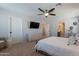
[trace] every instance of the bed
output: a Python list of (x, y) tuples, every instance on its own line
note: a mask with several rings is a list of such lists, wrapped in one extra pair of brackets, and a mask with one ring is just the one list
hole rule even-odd
[(38, 42), (35, 46), (35, 49), (38, 51), (42, 51), (48, 53), (49, 55), (62, 56), (79, 56), (79, 46), (77, 45), (67, 45), (68, 43), (68, 38), (56, 37), (48, 37), (50, 38), (46, 38), (39, 41)]

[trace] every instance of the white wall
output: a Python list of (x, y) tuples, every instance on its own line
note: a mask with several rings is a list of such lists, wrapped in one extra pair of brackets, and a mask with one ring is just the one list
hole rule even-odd
[(23, 20), (23, 38), (25, 41), (29, 41), (27, 40), (31, 41), (32, 39), (32, 35), (36, 35), (36, 33), (39, 37), (41, 33), (42, 35), (40, 27), (39, 29), (32, 29), (28, 28), (30, 27), (30, 21), (39, 22), (40, 24), (40, 20), (41, 21), (39, 17), (38, 18), (33, 16), (26, 16)]
[(65, 25), (65, 36), (66, 38), (68, 34), (67, 31), (71, 25), (72, 26), (74, 27), (73, 32), (76, 33), (78, 32), (77, 26), (74, 26), (73, 23), (75, 21), (79, 22), (77, 20), (79, 19), (74, 18), (79, 15), (79, 8), (75, 6), (71, 5), (72, 6), (66, 6), (68, 5), (64, 6), (56, 7), (55, 14), (56, 12), (56, 16), (55, 17), (51, 17), (50, 24), (50, 31), (51, 35), (57, 36), (56, 35), (56, 24), (57, 20), (61, 20), (64, 21)]
[[(3, 11), (5, 12), (1, 11), (3, 12), (0, 11), (0, 37), (2, 37), (7, 38), (9, 42), (13, 42), (13, 41), (17, 43), (18, 42), (23, 42), (24, 41), (22, 37), (23, 35), (22, 31), (20, 31), (21, 30), (23, 29), (20, 27), (22, 27), (22, 21), (24, 20), (20, 20), (20, 22), (19, 19), (23, 19), (21, 17), (17, 17), (19, 16), (8, 12)], [(17, 31), (16, 32), (16, 36), (15, 36), (15, 33), (12, 31), (12, 34), (13, 35), (16, 37), (11, 36), (13, 37), (12, 38), (11, 40), (10, 36), (10, 16), (12, 20), (13, 19), (12, 21), (14, 21), (14, 25), (18, 27), (14, 27), (13, 28), (12, 30), (16, 30), (15, 29), (16, 28)], [(20, 23), (21, 26), (19, 27), (18, 24), (19, 26), (18, 21)], [(13, 20), (16, 19), (17, 21)], [(19, 30), (19, 28), (21, 28), (21, 29)], [(15, 24), (15, 22), (16, 22), (16, 23)], [(18, 33), (19, 32), (19, 35)], [(20, 37), (20, 35), (21, 35), (21, 36)], [(18, 20), (17, 20), (17, 19), (18, 19)]]
[[(73, 23), (75, 21), (79, 22), (77, 20), (79, 19), (75, 18), (75, 17), (79, 15), (79, 9), (77, 5), (77, 7), (72, 5), (75, 5), (73, 4), (70, 5), (64, 4), (62, 6), (58, 6), (58, 7), (55, 6), (56, 9), (54, 10), (56, 11), (52, 12), (56, 14), (56, 16), (50, 16), (47, 18), (46, 18), (43, 16), (26, 16), (25, 20), (24, 21), (24, 30), (23, 30), (25, 34), (24, 35), (26, 38), (28, 34), (26, 33), (31, 33), (29, 32), (28, 25), (28, 21), (31, 20), (39, 21), (42, 20), (47, 20), (47, 21), (50, 25), (50, 35), (53, 36), (57, 36), (56, 26), (56, 22), (59, 20), (62, 20), (65, 24), (65, 37), (69, 36), (68, 35), (68, 31), (67, 31), (71, 25), (72, 26), (74, 27), (73, 32), (75, 33), (79, 32), (78, 30), (78, 26), (74, 26)], [(31, 31), (32, 34), (36, 32), (34, 31), (35, 32), (32, 32)]]
[[(70, 29), (67, 27), (72, 26), (73, 26), (72, 22), (76, 20), (78, 20), (74, 17), (79, 15), (79, 5), (77, 4), (78, 5), (74, 4), (76, 5), (72, 4), (63, 4), (60, 6), (58, 6), (58, 7), (53, 4), (47, 4), (49, 5), (45, 4), (44, 6), (44, 3), (42, 7), (42, 4), (39, 4), (35, 5), (37, 4), (33, 5), (34, 4), (30, 5), (32, 4), (28, 5), (30, 4), (26, 5), (28, 4), (23, 4), (21, 7), (21, 4), (19, 8), (23, 11), (19, 12), (21, 11), (17, 11), (19, 10), (18, 7), (19, 5), (18, 4), (16, 5), (17, 4), (13, 5), (12, 6), (12, 7), (9, 6), (11, 5), (4, 5), (3, 3), (3, 6), (5, 6), (4, 9), (5, 7), (7, 8), (3, 11), (0, 10), (0, 37), (8, 37), (8, 22), (7, 24), (8, 20), (8, 16), (15, 16), (19, 18), (21, 17), (23, 20), (22, 19), (23, 23), (22, 26), (23, 36), (23, 40), (24, 38), (26, 42), (28, 38), (28, 34), (31, 33), (31, 34), (39, 32), (41, 33), (40, 30), (36, 30), (36, 29), (34, 30), (30, 30), (29, 28), (29, 24), (28, 24), (30, 20), (40, 22), (40, 20), (47, 20), (50, 25), (50, 32), (51, 36), (56, 36), (57, 35), (56, 28), (56, 24), (57, 20), (61, 20), (64, 21), (65, 25), (65, 36), (67, 36), (67, 29)], [(43, 16), (38, 16), (37, 14), (41, 13), (40, 12), (38, 9), (38, 7), (45, 9), (50, 9), (54, 7), (56, 8), (54, 12), (52, 12), (56, 14), (56, 16), (49, 16), (47, 19)], [(79, 30), (75, 28), (74, 31), (75, 32)], [(9, 8), (14, 8), (13, 7), (14, 5), (15, 10), (12, 9), (12, 10)], [(16, 8), (17, 6), (17, 9), (16, 9), (15, 6)], [(74, 27), (76, 27), (75, 25)]]
[(7, 15), (4, 15), (0, 14), (0, 37), (6, 37), (7, 39), (8, 35), (8, 19)]

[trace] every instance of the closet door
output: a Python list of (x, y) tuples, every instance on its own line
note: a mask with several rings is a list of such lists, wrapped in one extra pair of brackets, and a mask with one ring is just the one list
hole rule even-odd
[(10, 17), (10, 38), (13, 44), (16, 43), (18, 43), (22, 41), (22, 19), (15, 17)]

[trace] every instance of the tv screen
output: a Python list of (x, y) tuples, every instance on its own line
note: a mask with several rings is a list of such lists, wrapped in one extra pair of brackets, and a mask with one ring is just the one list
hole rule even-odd
[(30, 28), (38, 29), (39, 27), (39, 23), (37, 22), (30, 22)]

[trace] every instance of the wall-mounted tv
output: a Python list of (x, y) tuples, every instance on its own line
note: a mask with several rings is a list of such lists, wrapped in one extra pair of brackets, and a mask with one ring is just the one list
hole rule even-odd
[(40, 23), (31, 21), (30, 24), (30, 28), (35, 29), (39, 29), (39, 27)]

